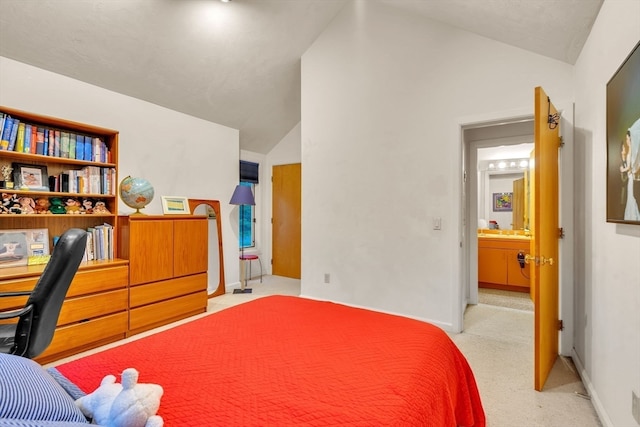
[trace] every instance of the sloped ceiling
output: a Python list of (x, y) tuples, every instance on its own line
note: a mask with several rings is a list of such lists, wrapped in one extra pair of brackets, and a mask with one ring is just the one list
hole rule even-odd
[[(240, 148), (260, 153), (268, 153), (300, 120), (300, 57), (345, 5), (353, 0), (237, 0), (227, 3), (213, 0), (0, 0), (0, 55), (230, 127), (240, 130)], [(572, 64), (579, 55), (603, 0), (355, 0), (360, 1), (376, 1), (407, 10), (493, 39)]]

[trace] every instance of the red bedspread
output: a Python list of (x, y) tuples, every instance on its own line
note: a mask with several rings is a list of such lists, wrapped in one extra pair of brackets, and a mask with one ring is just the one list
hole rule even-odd
[(159, 413), (165, 419), (165, 426), (436, 426), (485, 426), (485, 418), (475, 381), (467, 361), (446, 334), (435, 326), (407, 318), (296, 297), (272, 296), (245, 303), (139, 340), (58, 366), (58, 370), (87, 393), (93, 391), (106, 374), (120, 374), (125, 368), (134, 367), (140, 372), (140, 382), (157, 383), (164, 387)]

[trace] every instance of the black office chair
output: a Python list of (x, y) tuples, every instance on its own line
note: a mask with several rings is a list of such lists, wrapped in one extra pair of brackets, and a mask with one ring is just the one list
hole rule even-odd
[(51, 343), (61, 309), (62, 304), (81, 261), (86, 248), (87, 232), (81, 229), (73, 228), (64, 232), (55, 246), (50, 259), (32, 292), (10, 292), (0, 293), (0, 297), (29, 296), (24, 308), (0, 313), (0, 320), (18, 319), (16, 323), (6, 324), (0, 324), (0, 353), (9, 353), (33, 359), (41, 354)]

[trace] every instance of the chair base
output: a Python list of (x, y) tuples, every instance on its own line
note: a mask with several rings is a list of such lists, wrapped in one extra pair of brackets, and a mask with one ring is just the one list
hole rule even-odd
[(235, 289), (233, 290), (233, 294), (237, 294), (252, 293), (252, 289), (250, 288), (246, 288), (242, 289)]

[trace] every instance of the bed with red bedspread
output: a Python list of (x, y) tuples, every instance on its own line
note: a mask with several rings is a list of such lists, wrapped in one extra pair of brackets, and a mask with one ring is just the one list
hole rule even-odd
[(465, 358), (447, 335), (435, 326), (412, 319), (326, 302), (287, 296), (270, 296), (251, 301), (122, 345), (57, 366), (57, 370), (87, 393), (96, 389), (104, 375), (121, 373), (125, 368), (134, 367), (140, 372), (140, 382), (161, 384), (164, 389), (159, 412), (167, 427), (182, 426), (485, 426), (485, 417), (473, 374)]

